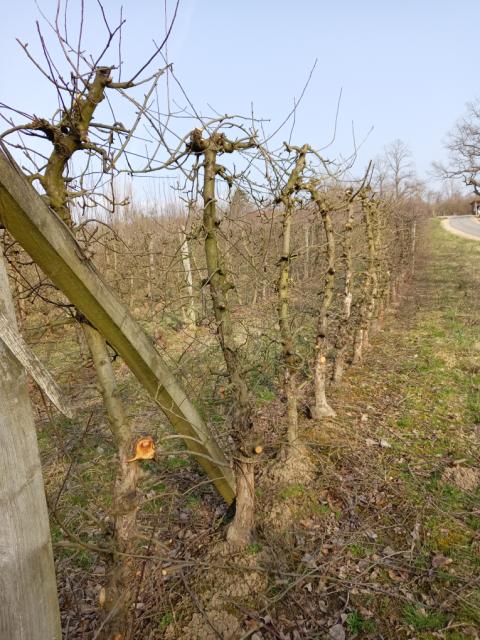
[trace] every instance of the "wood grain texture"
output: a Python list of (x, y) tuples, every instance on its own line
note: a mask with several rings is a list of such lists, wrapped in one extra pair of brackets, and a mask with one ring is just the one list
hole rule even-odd
[(37, 384), (62, 414), (69, 418), (73, 418), (73, 411), (64, 398), (61, 390), (56, 383), (47, 369), (37, 357), (23, 339), (21, 335), (9, 321), (4, 314), (0, 312), (0, 338), (24, 368), (30, 374)]
[[(59, 611), (46, 501), (33, 416), (23, 368), (2, 341), (0, 342), (0, 638), (7, 640), (59, 640), (61, 636)], [(16, 330), (16, 322), (3, 258), (0, 254), (0, 310)]]
[(86, 257), (69, 229), (47, 206), (25, 177), (3, 146), (0, 146), (0, 221), (52, 281), (104, 337), (123, 359), (165, 414), (174, 428), (183, 438), (187, 447), (195, 456), (222, 496), (229, 502), (233, 501), (235, 484), (230, 466), (213, 435), (155, 348), (153, 341), (131, 315), (126, 307), (103, 280), (93, 265)]

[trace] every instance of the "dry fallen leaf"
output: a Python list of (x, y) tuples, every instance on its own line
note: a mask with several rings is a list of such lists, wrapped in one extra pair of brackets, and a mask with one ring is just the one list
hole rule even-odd
[(329, 637), (333, 640), (345, 640), (346, 636), (345, 630), (341, 624), (336, 624), (330, 628), (329, 633)]
[(433, 568), (440, 568), (450, 565), (448, 564), (452, 564), (453, 560), (444, 556), (440, 554), (436, 555), (432, 558), (431, 563)]

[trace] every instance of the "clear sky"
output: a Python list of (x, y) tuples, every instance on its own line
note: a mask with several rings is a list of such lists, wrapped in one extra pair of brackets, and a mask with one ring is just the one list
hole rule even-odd
[[(432, 161), (444, 158), (442, 139), (463, 111), (466, 102), (480, 95), (477, 76), (480, 0), (180, 0), (179, 14), (169, 45), (168, 56), (197, 110), (209, 111), (208, 104), (220, 112), (249, 114), (252, 101), (257, 116), (271, 119), (270, 129), (281, 122), (299, 96), (315, 59), (317, 66), (297, 114), (293, 142), (322, 146), (331, 138), (339, 93), (343, 90), (335, 146), (328, 152), (348, 154), (352, 148), (352, 121), (358, 142), (373, 128), (359, 155), (359, 167), (381, 151), (385, 144), (399, 137), (411, 147), (420, 174), (425, 176)], [(0, 101), (40, 116), (49, 116), (55, 108), (56, 101), (47, 84), (23, 54), (14, 37), (28, 42), (32, 51), (39, 51), (35, 23), (40, 14), (33, 0), (4, 1), (0, 26), (1, 57), (0, 64), (2, 81)], [(137, 68), (153, 49), (153, 41), (160, 41), (165, 30), (164, 0), (103, 0), (113, 24), (122, 4), (127, 23), (123, 35), (125, 70)], [(97, 47), (105, 40), (101, 17), (93, 0), (86, 0), (88, 42)], [(56, 0), (38, 0), (39, 6), (50, 16), (54, 15)], [(75, 9), (80, 0), (70, 0), (72, 28), (77, 21)], [(171, 15), (175, 0), (167, 0), (167, 11)]]

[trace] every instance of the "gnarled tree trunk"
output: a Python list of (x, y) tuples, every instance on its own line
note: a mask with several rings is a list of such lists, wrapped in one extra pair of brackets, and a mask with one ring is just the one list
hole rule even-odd
[(368, 278), (369, 286), (366, 310), (366, 316), (364, 329), (362, 339), (363, 343), (362, 348), (365, 349), (369, 344), (369, 333), (377, 306), (378, 290), (378, 258), (377, 260), (379, 239), (378, 232), (378, 214), (377, 209), (378, 203), (372, 199), (368, 199), (362, 193), (362, 205), (364, 212), (365, 225), (367, 238), (368, 250)]
[(317, 332), (315, 346), (314, 379), (315, 403), (313, 410), (313, 417), (317, 420), (326, 417), (333, 417), (337, 414), (329, 404), (326, 397), (328, 338), (327, 334), (330, 309), (334, 294), (335, 274), (335, 241), (331, 216), (328, 204), (315, 186), (311, 184), (308, 189), (321, 217), (326, 238), (326, 259), (327, 265), (324, 282), (323, 294), (317, 324)]
[(374, 249), (370, 225), (370, 218), (367, 214), (366, 202), (371, 190), (367, 188), (361, 191), (360, 196), (362, 204), (363, 219), (367, 241), (367, 248), (366, 267), (363, 275), (363, 279), (358, 298), (358, 313), (357, 324), (354, 336), (352, 364), (358, 364), (362, 359), (364, 345), (365, 347), (369, 339), (366, 335), (368, 331), (368, 315), (372, 286), (372, 273)]
[(343, 306), (340, 326), (335, 341), (336, 352), (335, 356), (333, 376), (332, 375), (333, 382), (338, 383), (341, 381), (344, 372), (349, 328), (350, 323), (353, 294), (353, 274), (352, 251), (352, 239), (354, 208), (354, 202), (349, 202), (347, 210), (347, 216), (343, 232), (343, 248), (342, 259), (344, 270)]
[(227, 539), (232, 545), (242, 547), (249, 543), (253, 532), (255, 501), (254, 496), (254, 454), (258, 446), (253, 435), (252, 407), (242, 362), (242, 356), (235, 338), (235, 330), (228, 295), (233, 286), (228, 280), (225, 266), (220, 252), (217, 232), (218, 224), (216, 198), (216, 176), (223, 171), (217, 164), (218, 152), (233, 152), (236, 147), (221, 134), (213, 134), (209, 139), (202, 139), (200, 130), (195, 130), (191, 136), (190, 146), (193, 151), (203, 155), (203, 228), (205, 236), (205, 252), (209, 286), (219, 342), (223, 355), (232, 392), (232, 403), (231, 434), (235, 443), (234, 464), (236, 487), (236, 509), (234, 519), (227, 532)]
[(186, 308), (183, 307), (185, 312), (189, 328), (191, 331), (195, 331), (196, 321), (196, 313), (194, 293), (192, 271), (190, 255), (190, 249), (185, 227), (182, 226), (179, 231), (180, 245), (180, 253), (184, 272), (187, 294), (187, 301)]
[(98, 331), (86, 323), (82, 323), (83, 329), (98, 379), (109, 423), (116, 447), (118, 459), (113, 494), (114, 542), (113, 563), (109, 569), (108, 582), (106, 589), (105, 609), (107, 622), (102, 630), (104, 639), (120, 634), (122, 638), (128, 628), (130, 607), (132, 602), (135, 579), (134, 562), (128, 554), (132, 553), (136, 538), (136, 517), (138, 505), (137, 492), (138, 471), (136, 462), (128, 463), (133, 447), (132, 429), (127, 419), (119, 393), (106, 342)]
[[(132, 440), (132, 429), (126, 418), (118, 392), (114, 373), (109, 357), (105, 340), (94, 327), (84, 324), (84, 333), (94, 365), (101, 390), (105, 408), (117, 450), (118, 459), (117, 476), (114, 487), (113, 503), (114, 507), (115, 547), (106, 593), (107, 622), (104, 626), (103, 637), (108, 638), (118, 633), (122, 636), (126, 633), (134, 574), (131, 561), (126, 554), (133, 542), (136, 532), (135, 521), (137, 505), (136, 500), (136, 462), (129, 467), (127, 461)], [(52, 209), (70, 227), (74, 226), (68, 199), (66, 176), (67, 163), (76, 151), (82, 148), (82, 138), (75, 135), (75, 130), (79, 132), (83, 131), (86, 137), (96, 106), (105, 98), (105, 87), (109, 84), (110, 72), (106, 69), (98, 69), (85, 97), (77, 103), (76, 110), (71, 110), (69, 123), (72, 127), (64, 129), (53, 128), (54, 134), (62, 144), (56, 143), (48, 161), (46, 169), (41, 181)]]
[(290, 325), (289, 310), (289, 291), (291, 256), (291, 237), (293, 208), (292, 195), (301, 189), (300, 181), (302, 172), (305, 166), (306, 154), (309, 148), (305, 146), (297, 150), (297, 160), (287, 182), (278, 199), (283, 205), (282, 220), (282, 249), (279, 264), (278, 289), (278, 305), (277, 309), (282, 347), (283, 367), (283, 386), (287, 408), (287, 440), (288, 446), (287, 455), (294, 455), (298, 442), (298, 378), (297, 374), (298, 366), (298, 357), (295, 352), (294, 341)]

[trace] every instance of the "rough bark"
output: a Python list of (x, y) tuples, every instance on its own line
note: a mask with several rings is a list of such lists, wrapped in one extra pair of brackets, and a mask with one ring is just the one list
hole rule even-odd
[(336, 384), (340, 383), (343, 376), (345, 365), (345, 359), (348, 341), (348, 337), (351, 315), (351, 311), (353, 296), (353, 274), (352, 251), (352, 237), (354, 213), (354, 202), (349, 202), (347, 209), (347, 216), (343, 231), (343, 245), (342, 260), (344, 271), (343, 304), (341, 321), (335, 343), (336, 352), (332, 379)]
[(324, 281), (323, 294), (317, 324), (315, 348), (314, 377), (315, 404), (312, 412), (314, 419), (318, 420), (327, 417), (334, 417), (336, 413), (327, 401), (326, 393), (327, 371), (327, 354), (329, 346), (327, 333), (328, 329), (330, 308), (334, 293), (335, 275), (335, 242), (332, 221), (328, 204), (314, 185), (309, 185), (309, 191), (321, 217), (326, 239), (326, 258), (327, 266)]
[(366, 309), (366, 314), (362, 339), (363, 344), (361, 348), (365, 349), (369, 344), (369, 332), (371, 328), (373, 317), (377, 307), (378, 289), (378, 259), (377, 261), (379, 239), (378, 230), (378, 204), (372, 197), (368, 198), (364, 192), (361, 197), (366, 231), (368, 250), (368, 265), (367, 269), (368, 289)]
[(255, 522), (255, 494), (254, 471), (254, 463), (252, 458), (248, 458), (236, 457), (234, 464), (234, 470), (237, 488), (235, 516), (234, 521), (229, 527), (227, 531), (227, 541), (234, 547), (242, 548), (250, 541)]
[[(105, 604), (106, 620), (102, 630), (102, 637), (107, 639), (118, 634), (123, 638), (127, 630), (130, 603), (132, 596), (131, 588), (134, 581), (134, 566), (126, 553), (131, 550), (136, 534), (136, 502), (137, 464), (128, 465), (127, 461), (132, 441), (132, 429), (126, 417), (118, 391), (105, 340), (95, 328), (84, 323), (83, 330), (100, 386), (106, 412), (117, 450), (118, 462), (113, 499), (115, 548), (109, 573)], [(41, 183), (45, 190), (50, 207), (69, 226), (73, 228), (74, 224), (70, 209), (65, 174), (67, 163), (74, 153), (85, 146), (88, 140), (88, 131), (95, 109), (104, 96), (105, 88), (110, 82), (110, 70), (97, 69), (93, 82), (89, 86), (85, 98), (80, 97), (64, 117), (65, 129), (51, 128), (54, 148), (49, 158)], [(154, 258), (149, 244), (149, 256)]]
[(387, 209), (384, 203), (378, 199), (376, 213), (376, 257), (375, 261), (378, 283), (378, 287), (375, 312), (372, 325), (375, 331), (379, 329), (383, 325), (385, 310), (388, 305), (388, 293), (390, 277), (390, 271), (386, 253), (386, 247), (387, 243), (386, 236), (386, 227)]
[[(61, 634), (56, 582), (46, 503), (34, 421), (23, 368), (0, 339), (0, 579), (0, 638), (15, 640), (60, 640)], [(16, 330), (16, 322), (3, 258), (0, 254), (0, 309)]]
[(283, 368), (283, 390), (286, 398), (287, 412), (287, 440), (288, 446), (287, 455), (291, 455), (298, 444), (298, 369), (299, 363), (295, 348), (293, 335), (291, 329), (289, 313), (289, 291), (291, 260), (291, 244), (293, 205), (292, 198), (293, 194), (303, 188), (300, 181), (305, 165), (308, 148), (305, 144), (297, 153), (297, 158), (291, 174), (278, 199), (283, 204), (282, 219), (282, 248), (279, 262), (278, 289), (278, 303), (277, 310), (282, 348)]
[(186, 308), (184, 308), (190, 330), (194, 330), (196, 325), (196, 313), (192, 271), (190, 256), (190, 248), (188, 243), (188, 239), (185, 228), (182, 226), (179, 232), (180, 244), (180, 252), (184, 271), (187, 294), (187, 301)]
[(108, 622), (103, 627), (103, 637), (107, 639), (118, 633), (123, 637), (128, 628), (129, 618), (129, 611), (133, 596), (133, 589), (135, 582), (135, 567), (132, 559), (127, 554), (133, 552), (136, 536), (136, 517), (138, 505), (137, 492), (138, 466), (136, 462), (128, 463), (132, 449), (133, 435), (131, 426), (126, 416), (119, 394), (113, 369), (105, 340), (97, 330), (85, 323), (82, 325), (98, 379), (110, 427), (117, 450), (118, 459), (113, 494), (113, 509), (115, 546), (106, 589), (105, 611)]
[(365, 204), (370, 193), (368, 188), (360, 193), (360, 198), (362, 202), (362, 207), (363, 219), (367, 240), (367, 252), (366, 265), (358, 298), (358, 312), (357, 323), (354, 338), (352, 364), (357, 364), (361, 361), (363, 354), (363, 349), (368, 340), (365, 336), (368, 326), (368, 308), (372, 283), (371, 278), (371, 267), (373, 263), (371, 256), (371, 244), (369, 238), (369, 228), (367, 220)]
[(192, 133), (190, 145), (192, 150), (203, 155), (203, 224), (205, 253), (208, 277), (208, 282), (217, 329), (217, 335), (223, 355), (232, 392), (232, 403), (231, 434), (235, 443), (234, 466), (236, 485), (236, 512), (227, 534), (227, 540), (234, 545), (242, 547), (248, 544), (253, 533), (255, 504), (254, 495), (254, 474), (252, 453), (255, 449), (253, 433), (252, 408), (242, 363), (242, 355), (236, 342), (234, 322), (232, 317), (228, 295), (233, 286), (229, 281), (219, 246), (217, 230), (219, 223), (217, 216), (216, 193), (216, 176), (223, 171), (217, 164), (217, 156), (219, 152), (232, 152), (236, 145), (217, 132), (207, 139), (202, 139), (200, 131), (196, 130)]
[(412, 278), (415, 273), (415, 267), (416, 249), (417, 229), (417, 225), (415, 219), (412, 224), (411, 237), (411, 258), (410, 275)]

